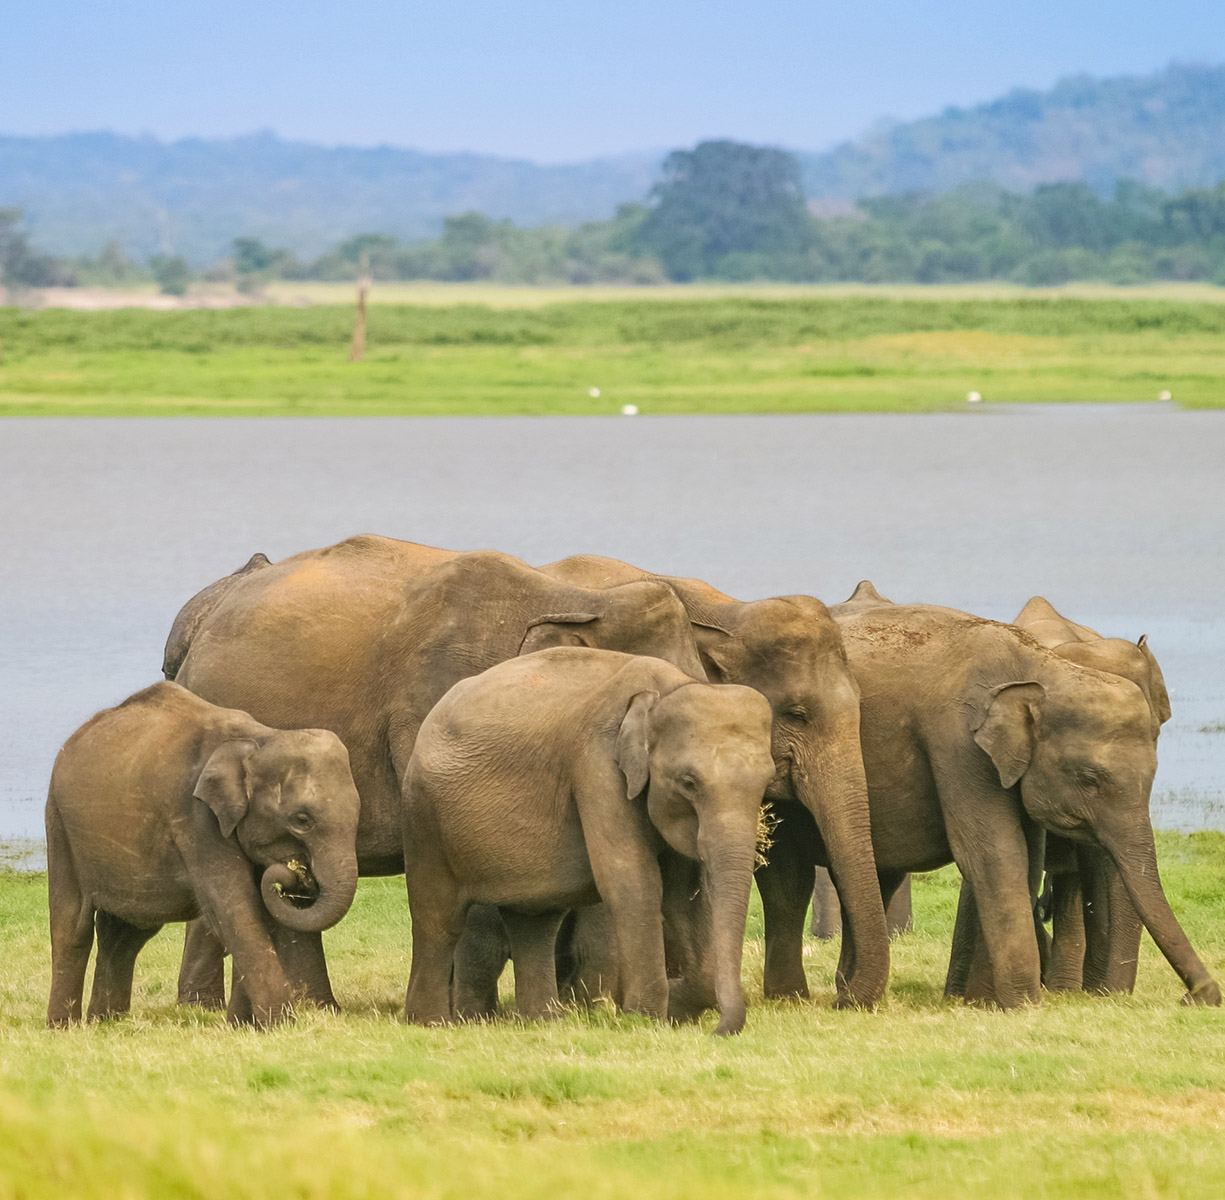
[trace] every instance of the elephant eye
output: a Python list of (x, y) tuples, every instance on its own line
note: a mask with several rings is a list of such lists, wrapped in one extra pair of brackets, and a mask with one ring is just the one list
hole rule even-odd
[(801, 705), (792, 705), (785, 709), (783, 715), (792, 720), (803, 723), (807, 722), (809, 718), (807, 710)]
[(1081, 788), (1088, 791), (1097, 791), (1108, 781), (1109, 777), (1108, 773), (1101, 769), (1093, 766), (1087, 766), (1077, 771), (1076, 780)]
[(303, 832), (309, 831), (315, 823), (314, 819), (309, 813), (303, 812), (294, 813), (290, 820), (290, 824), (296, 831)]

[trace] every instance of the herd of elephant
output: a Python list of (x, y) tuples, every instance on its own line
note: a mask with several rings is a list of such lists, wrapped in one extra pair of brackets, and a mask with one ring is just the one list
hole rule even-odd
[[(302, 1002), (336, 1006), (320, 936), (350, 909), (359, 876), (405, 874), (413, 927), (406, 1017), (427, 1024), (495, 1015), (500, 972), (512, 960), (519, 1013), (545, 1017), (563, 1001), (611, 997), (623, 1010), (681, 1021), (716, 1007), (719, 1033), (737, 1033), (746, 1021), (740, 962), (753, 878), (765, 917), (764, 991), (768, 997), (807, 997), (802, 941), (817, 869), (827, 868), (842, 925), (835, 1005), (874, 1007), (887, 987), (890, 947), (886, 909), (909, 873), (957, 863), (963, 882), (945, 991), (1007, 1008), (1038, 999), (1043, 987), (1131, 990), (1144, 927), (1186, 986), (1186, 1002), (1219, 1005), (1221, 992), (1179, 926), (1160, 885), (1149, 808), (1158, 734), (1171, 709), (1160, 670), (1146, 642), (1103, 637), (1033, 598), (1010, 625), (931, 605), (893, 605), (866, 582), (838, 606), (802, 594), (741, 603), (701, 581), (657, 574), (588, 554), (536, 568), (498, 551), (453, 552), (369, 534), (273, 563), (261, 554), (188, 601), (168, 634), (162, 681), (93, 718), (64, 745), (52, 775), (46, 814), (53, 971), (48, 1023), (80, 1020), (86, 965), (98, 939), (90, 1018), (128, 1011), (136, 953), (165, 922), (188, 921), (179, 1002), (225, 1006), (224, 955), (233, 956), (229, 1019), (270, 1025)], [(762, 858), (763, 803), (773, 826)]]

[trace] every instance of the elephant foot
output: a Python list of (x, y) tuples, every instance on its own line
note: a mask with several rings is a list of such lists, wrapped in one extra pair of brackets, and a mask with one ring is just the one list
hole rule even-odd
[(1182, 1001), (1183, 1005), (1198, 1006), (1211, 1006), (1215, 1007), (1221, 1005), (1221, 989), (1214, 979), (1207, 979), (1193, 987), (1184, 997)]

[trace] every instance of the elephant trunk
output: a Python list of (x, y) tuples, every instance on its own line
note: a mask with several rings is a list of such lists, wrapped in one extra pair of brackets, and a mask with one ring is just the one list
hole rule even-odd
[(712, 925), (712, 943), (714, 958), (714, 983), (720, 1018), (715, 1034), (725, 1036), (739, 1033), (745, 1025), (746, 1009), (742, 978), (742, 954), (755, 860), (756, 827), (728, 821), (719, 829), (699, 834), (699, 848)]
[(792, 765), (792, 785), (796, 796), (812, 813), (826, 847), (830, 868), (844, 912), (843, 938), (849, 940), (848, 977), (839, 981), (839, 1004), (872, 1007), (880, 1001), (887, 983), (889, 968), (889, 942), (885, 913), (872, 845), (867, 786), (859, 740), (857, 704), (852, 728), (819, 748), (811, 769), (798, 759)]
[(301, 891), (303, 879), (300, 872), (285, 864), (273, 863), (263, 873), (260, 885), (261, 896), (268, 911), (275, 920), (289, 929), (303, 933), (319, 933), (335, 925), (348, 912), (356, 892), (358, 869), (355, 854), (314, 858), (311, 868), (318, 892), (310, 905), (298, 906), (289, 896)]
[(1125, 887), (1140, 918), (1167, 960), (1188, 989), (1183, 1003), (1213, 1005), (1221, 1004), (1221, 990), (1194, 950), (1172, 911), (1161, 887), (1151, 826), (1145, 820), (1139, 829), (1125, 830), (1098, 829), (1098, 836), (1117, 864)]

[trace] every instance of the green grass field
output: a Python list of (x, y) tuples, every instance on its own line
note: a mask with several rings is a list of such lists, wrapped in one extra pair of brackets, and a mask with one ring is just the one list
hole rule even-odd
[(278, 415), (611, 414), (632, 403), (644, 414), (853, 411), (931, 411), (963, 409), (968, 391), (979, 391), (986, 402), (1155, 400), (1163, 390), (1187, 407), (1225, 407), (1225, 309), (1214, 291), (1019, 295), (1015, 289), (759, 290), (680, 289), (575, 297), (576, 292), (478, 289), (468, 292), (437, 287), (370, 308), (368, 360), (347, 362), (352, 310), (344, 305), (276, 306), (162, 312), (136, 308), (94, 312), (0, 309), (0, 415)]
[[(363, 881), (353, 913), (326, 937), (343, 1015), (310, 1014), (270, 1034), (230, 1030), (217, 1015), (178, 1010), (172, 1002), (181, 934), (171, 926), (141, 956), (133, 1019), (56, 1034), (41, 1028), (49, 973), (44, 876), (0, 873), (0, 1197), (461, 1197), (798, 1197), (1197, 1198), (1215, 1200), (1225, 1192), (1225, 1015), (1181, 1007), (1179, 983), (1147, 939), (1132, 999), (1051, 996), (1040, 1006), (1007, 1014), (944, 1003), (941, 986), (956, 899), (956, 873), (947, 870), (915, 880), (916, 931), (895, 941), (891, 989), (878, 1013), (836, 1013), (831, 1007), (835, 946), (812, 942), (807, 963), (815, 999), (802, 1004), (751, 1002), (747, 1032), (732, 1040), (712, 1039), (713, 1015), (701, 1027), (667, 1028), (597, 1009), (541, 1025), (514, 1022), (425, 1030), (398, 1023), (409, 957), (407, 908), (400, 879)], [(1225, 976), (1225, 834), (1161, 837), (1165, 885), (1191, 939), (1218, 977)], [(762, 949), (759, 912), (753, 911), (744, 971), (752, 998), (760, 997)]]

